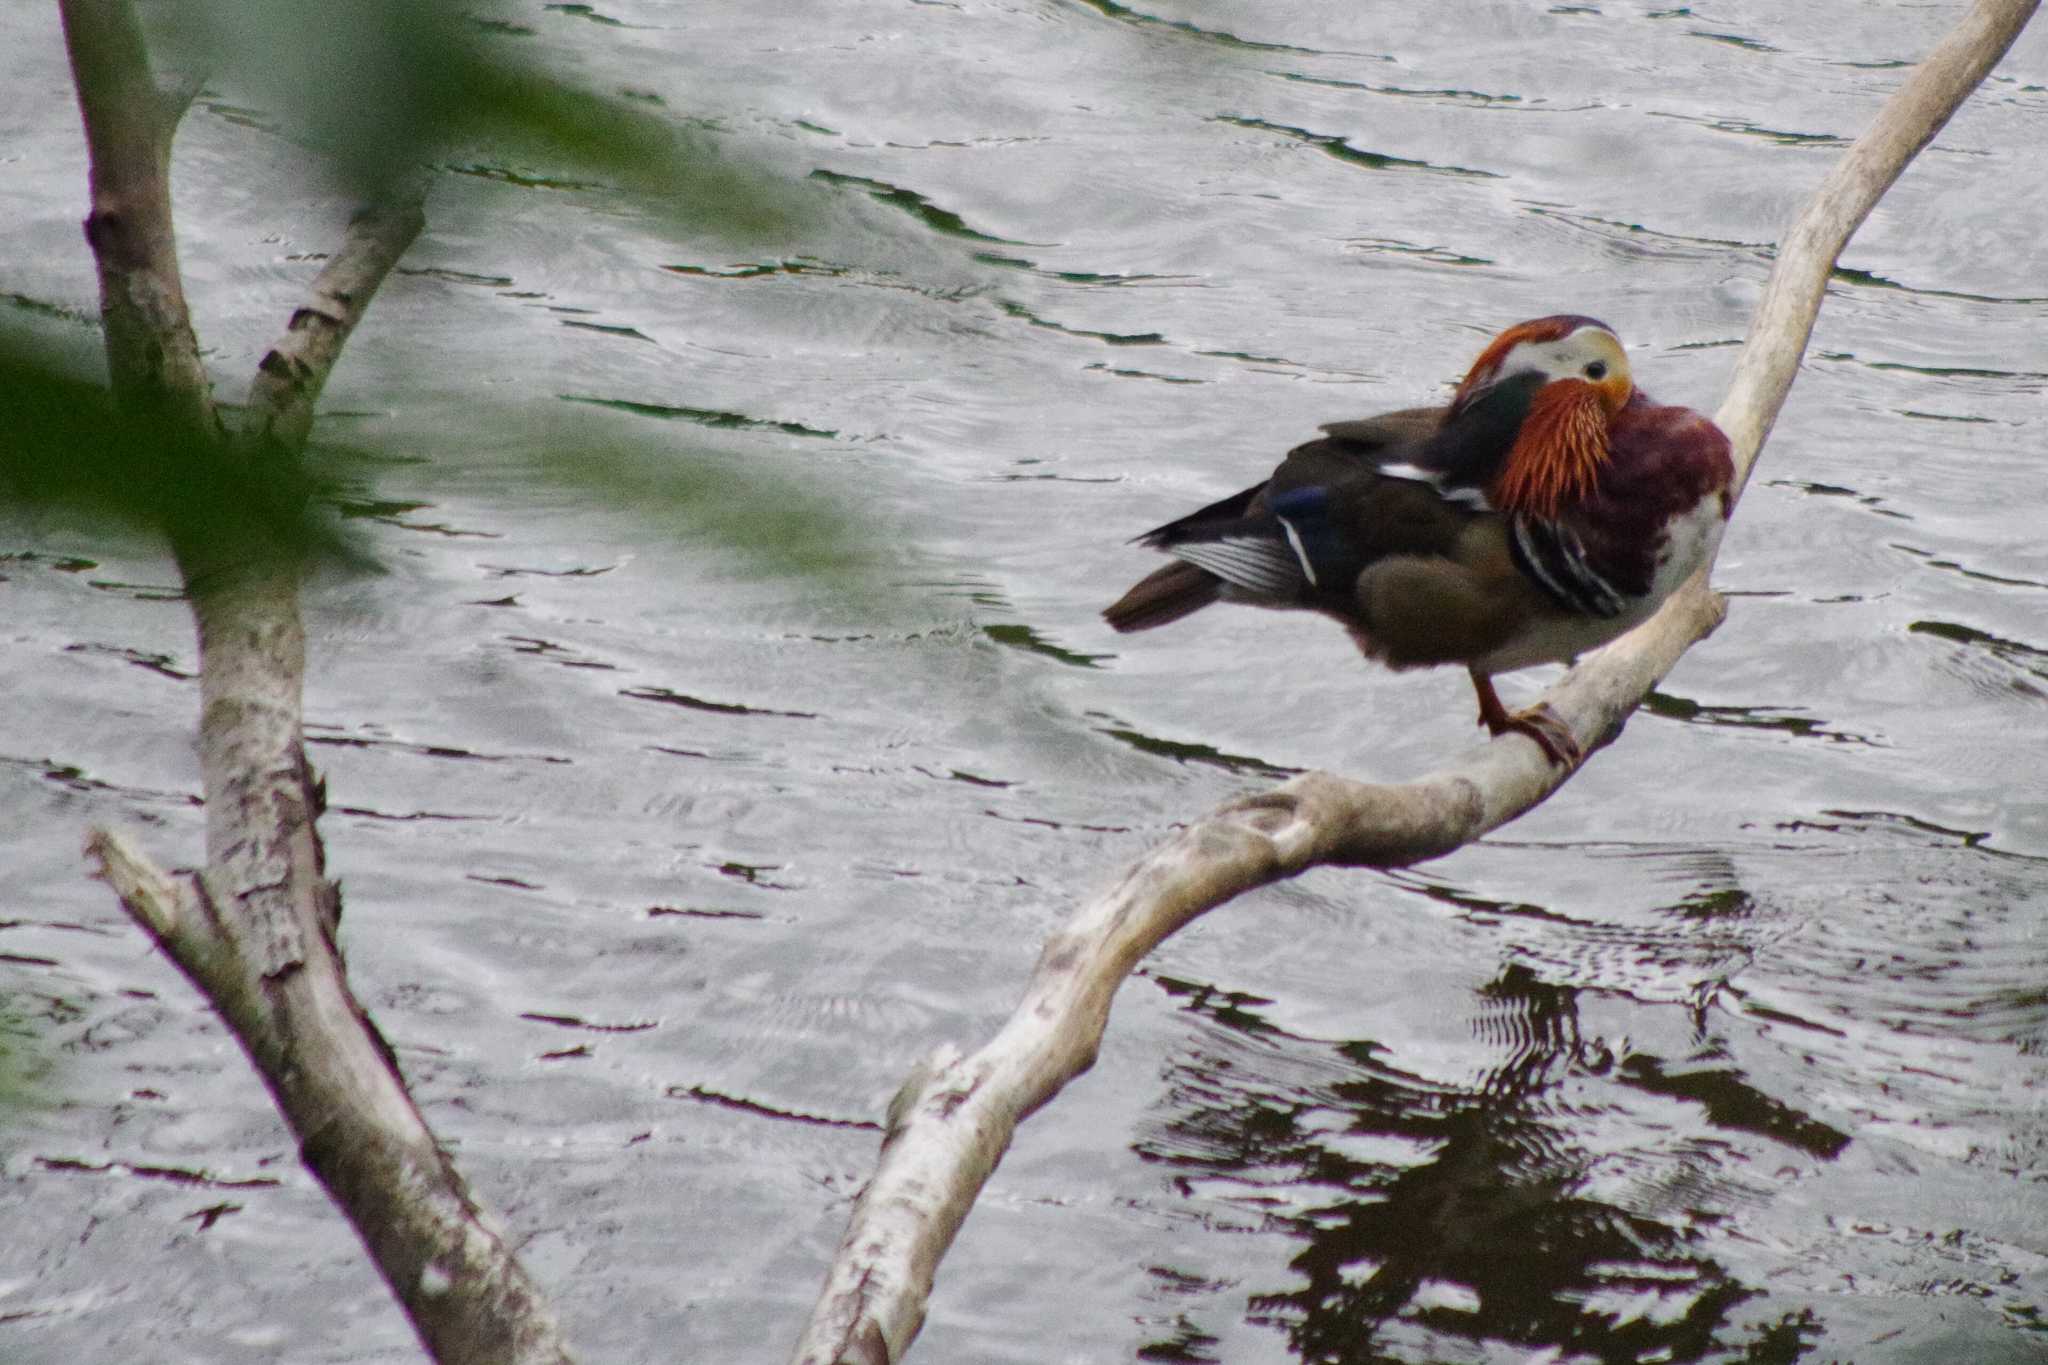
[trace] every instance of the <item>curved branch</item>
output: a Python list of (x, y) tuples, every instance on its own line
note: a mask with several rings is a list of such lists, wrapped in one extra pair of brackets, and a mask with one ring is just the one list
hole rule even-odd
[(1875, 121), (1841, 158), (1798, 217), (1782, 245), (1717, 418), (1736, 450), (1738, 485), (1744, 484), (1792, 383), (1838, 255), (1877, 202), (2006, 53), (2037, 9), (2039, 0), (1980, 0), (1886, 102)]
[[(1312, 772), (1273, 790), (1230, 802), (1156, 847), (1047, 941), (1017, 1009), (993, 1039), (969, 1057), (944, 1048), (916, 1068), (892, 1102), (878, 1169), (859, 1199), (795, 1357), (805, 1365), (887, 1365), (900, 1359), (919, 1330), (937, 1266), (1021, 1121), (1092, 1065), (1117, 987), (1143, 956), (1183, 925), (1245, 891), (1322, 864), (1396, 867), (1443, 855), (1519, 816), (1549, 796), (1571, 773), (1554, 768), (1532, 740), (1510, 734), (1415, 782), (1383, 787)], [(1717, 418), (1734, 446), (1739, 482), (1745, 482), (1790, 387), (1839, 252), (1877, 200), (2009, 48), (2039, 0), (1982, 0), (1913, 74), (1821, 186), (1785, 240)], [(1611, 741), (1657, 681), (1723, 618), (1724, 606), (1701, 571), (1645, 625), (1586, 658), (1543, 696), (1588, 752)]]

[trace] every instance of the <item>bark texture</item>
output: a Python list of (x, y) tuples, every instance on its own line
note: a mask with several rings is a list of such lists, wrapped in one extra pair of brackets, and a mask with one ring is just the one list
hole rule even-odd
[(300, 1143), (302, 1158), (351, 1221), (436, 1361), (474, 1365), (568, 1361), (554, 1316), (436, 1141), (407, 1093), (393, 1054), (348, 988), (337, 938), (341, 902), (316, 829), (325, 794), (306, 757), (300, 721), (305, 639), (298, 608), (300, 554), (277, 500), (297, 497), (297, 464), (319, 392), (370, 298), (423, 225), (418, 198), (362, 212), (281, 338), (264, 357), (238, 432), (224, 434), (186, 309), (175, 252), (168, 174), (170, 140), (191, 91), (161, 95), (129, 0), (60, 0), (91, 160), (92, 210), (84, 225), (99, 268), (111, 383), (122, 406), (160, 426), (147, 477), (167, 494), (165, 519), (197, 625), (201, 666), (199, 748), (206, 816), (205, 867), (168, 874), (117, 832), (94, 830), (87, 851), (130, 915), (215, 1006), (259, 1071)]

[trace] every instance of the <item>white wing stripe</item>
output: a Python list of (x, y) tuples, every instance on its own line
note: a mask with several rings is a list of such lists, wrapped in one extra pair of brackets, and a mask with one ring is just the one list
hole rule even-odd
[(1425, 484), (1435, 490), (1445, 501), (1470, 507), (1480, 511), (1491, 511), (1492, 507), (1482, 488), (1475, 485), (1467, 485), (1448, 487), (1444, 484), (1445, 472), (1425, 469), (1410, 463), (1397, 463), (1377, 467), (1376, 472), (1386, 477)]
[[(1569, 526), (1541, 522), (1518, 516), (1511, 521), (1518, 561), (1557, 602), (1583, 614), (1607, 619), (1620, 614), (1624, 597), (1586, 561), (1583, 543)], [(1533, 530), (1538, 527), (1545, 533), (1540, 541)]]
[(1561, 603), (1573, 603), (1577, 599), (1559, 584), (1549, 571), (1538, 548), (1532, 543), (1527, 524), (1523, 518), (1517, 517), (1512, 521), (1513, 533), (1523, 564), (1549, 594)]
[(1186, 542), (1170, 547), (1169, 552), (1176, 557), (1214, 574), (1237, 587), (1282, 601), (1294, 601), (1303, 583), (1296, 564), (1280, 543), (1267, 539), (1239, 538), (1213, 541)]
[(1283, 516), (1277, 518), (1298, 561), (1310, 585), (1320, 587), (1315, 570), (1298, 531), (1291, 521)]

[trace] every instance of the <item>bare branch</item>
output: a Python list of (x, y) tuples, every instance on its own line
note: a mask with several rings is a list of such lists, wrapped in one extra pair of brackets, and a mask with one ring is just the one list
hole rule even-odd
[(310, 433), (314, 405), (341, 350), (382, 281), (424, 226), (422, 204), (423, 186), (415, 182), (400, 200), (367, 206), (352, 219), (344, 244), (315, 279), (309, 301), (294, 311), (285, 333), (263, 357), (251, 389), (241, 437), (254, 449), (297, 453)]
[[(171, 535), (197, 622), (201, 665), (200, 759), (207, 821), (207, 867), (181, 884), (115, 834), (95, 832), (88, 849), (130, 913), (217, 1008), (252, 1060), (301, 1143), (303, 1159), (351, 1221), (436, 1360), (474, 1365), (567, 1361), (558, 1326), (492, 1217), (478, 1206), (408, 1095), (392, 1052), (349, 990), (337, 944), (340, 902), (316, 827), (325, 794), (304, 753), (301, 718), (304, 647), (295, 556), (277, 554), (263, 521), (211, 508), (201, 532), (172, 518)], [(199, 467), (178, 474), (224, 504), (260, 495), (261, 481), (298, 459), (322, 384), (377, 287), (422, 226), (418, 199), (362, 214), (256, 378), (239, 471), (221, 458), (223, 440), (182, 295), (171, 225), (167, 175), (169, 133), (192, 89), (159, 94), (129, 0), (61, 0), (92, 162), (93, 210), (86, 227), (99, 264), (112, 385), (124, 407), (167, 419)]]
[(183, 295), (172, 227), (168, 167), (170, 137), (182, 108), (162, 98), (152, 78), (140, 25), (128, 0), (59, 0), (89, 150), (91, 209), (83, 227), (98, 263), (109, 366), (116, 395), (124, 406), (153, 420), (166, 420), (177, 437), (208, 439), (218, 435), (219, 425)]
[(1792, 384), (1837, 257), (1871, 209), (2006, 53), (2037, 9), (2039, 0), (1981, 0), (1908, 77), (1871, 126), (1843, 156), (1795, 222), (1781, 249), (1717, 419), (1736, 449), (1738, 486), (1744, 483)]
[(189, 917), (159, 939), (164, 949), (223, 1014), (301, 1141), (303, 1158), (354, 1226), (435, 1360), (448, 1363), (568, 1361), (554, 1315), (507, 1245), (503, 1229), (477, 1202), (443, 1153), (403, 1084), (394, 1055), (349, 989), (337, 942), (339, 889), (327, 879), (317, 825), (325, 795), (304, 754), (299, 724), (305, 641), (296, 604), (297, 571), (288, 558), (228, 555), (192, 597), (200, 635), (201, 689), (200, 759), (207, 809), (207, 868), (201, 879), (203, 917)]
[(129, 914), (160, 940), (180, 932), (181, 923), (191, 918), (188, 890), (156, 866), (152, 860), (117, 831), (97, 827), (88, 834), (85, 853), (98, 864), (95, 874), (112, 888)]
[[(861, 1196), (795, 1357), (806, 1365), (884, 1365), (901, 1359), (921, 1326), (935, 1269), (1021, 1121), (1093, 1064), (1118, 985), (1146, 953), (1186, 923), (1245, 891), (1320, 864), (1399, 866), (1443, 855), (1515, 818), (1547, 797), (1568, 777), (1521, 735), (1496, 740), (1430, 776), (1399, 786), (1368, 785), (1317, 772), (1230, 803), (1156, 847), (1047, 941), (1018, 1007), (992, 1041), (968, 1057), (944, 1048), (916, 1068), (892, 1104), (878, 1169)], [(2003, 55), (2039, 0), (1983, 0), (1910, 77), (1822, 186), (1785, 241), (1717, 419), (1734, 444), (1739, 477), (1746, 479), (1792, 382), (1837, 255), (1869, 209)], [(1659, 679), (1723, 618), (1724, 606), (1701, 572), (1640, 628), (1589, 656), (1543, 696), (1587, 751), (1609, 742)]]

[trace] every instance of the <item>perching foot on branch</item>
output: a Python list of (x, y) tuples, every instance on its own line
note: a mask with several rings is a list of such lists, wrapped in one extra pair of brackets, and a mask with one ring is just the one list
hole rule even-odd
[(1553, 764), (1568, 770), (1576, 768), (1584, 760), (1584, 751), (1568, 725), (1545, 703), (1540, 701), (1520, 712), (1508, 713), (1488, 677), (1474, 669), (1471, 674), (1480, 707), (1477, 723), (1484, 726), (1496, 738), (1507, 733), (1520, 733), (1536, 742)]

